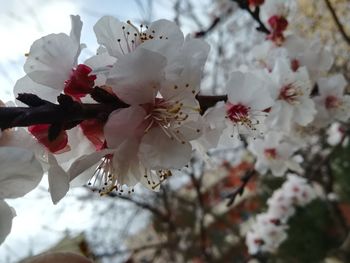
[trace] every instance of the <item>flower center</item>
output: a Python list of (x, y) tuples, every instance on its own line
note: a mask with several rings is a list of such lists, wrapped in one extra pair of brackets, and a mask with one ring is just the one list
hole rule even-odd
[[(185, 142), (184, 137), (179, 129), (188, 118), (190, 113), (194, 112), (198, 115), (199, 109), (184, 105), (182, 102), (176, 101), (174, 102), (165, 100), (160, 98), (156, 98), (154, 104), (151, 109), (149, 114), (144, 119), (150, 121), (144, 131), (146, 133), (151, 129), (155, 127), (159, 127), (169, 138), (174, 139), (184, 144)], [(201, 130), (197, 130), (198, 134)]]
[(330, 95), (331, 96), (327, 96), (325, 100), (325, 107), (328, 109), (334, 109), (340, 107), (342, 103), (341, 102), (336, 96)]
[(277, 152), (275, 148), (268, 148), (264, 150), (264, 154), (266, 158), (270, 160), (277, 159)]
[(299, 97), (303, 95), (303, 93), (300, 88), (299, 88), (292, 84), (288, 84), (281, 89), (278, 99), (283, 100), (289, 103), (290, 104), (299, 104)]
[(299, 69), (300, 65), (300, 64), (299, 60), (295, 59), (292, 59), (291, 62), (291, 69), (295, 72)]
[(241, 104), (237, 104), (233, 105), (234, 104), (230, 104), (228, 105), (227, 114), (228, 118), (232, 121), (236, 123), (244, 123), (248, 121), (249, 120), (250, 122), (249, 115), (249, 108)]
[(117, 177), (115, 174), (114, 169), (112, 164), (113, 154), (107, 154), (107, 155), (103, 157), (99, 165), (95, 171), (93, 175), (88, 182), (88, 186), (92, 188), (94, 192), (97, 189), (101, 196), (102, 195), (107, 194), (115, 190), (120, 193), (123, 193), (123, 190), (120, 184), (119, 185), (117, 181)]
[(67, 80), (65, 82), (64, 92), (69, 95), (77, 99), (79, 99), (92, 92), (92, 90), (94, 86), (94, 82), (96, 78), (96, 75), (89, 74), (92, 72), (92, 69), (86, 65), (82, 64), (79, 64), (74, 70), (73, 68), (70, 78)]

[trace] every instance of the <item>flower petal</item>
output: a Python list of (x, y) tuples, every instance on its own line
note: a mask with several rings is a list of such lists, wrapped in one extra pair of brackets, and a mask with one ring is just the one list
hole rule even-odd
[(12, 227), (12, 220), (16, 214), (15, 213), (13, 209), (4, 201), (0, 200), (0, 244), (3, 243), (6, 238), (10, 232)]
[(51, 197), (53, 203), (56, 204), (65, 196), (69, 189), (69, 183), (70, 179), (68, 175), (57, 162), (56, 158), (51, 154), (49, 152), (48, 156), (48, 160), (50, 166), (48, 170), (48, 175), (49, 189)]
[(113, 154), (113, 163), (114, 173), (118, 176), (117, 180), (120, 185), (135, 186), (141, 179), (141, 177), (144, 173), (144, 171), (140, 165), (139, 159), (137, 155), (139, 144), (139, 140), (132, 139), (124, 141)]
[[(14, 96), (16, 97), (21, 93), (23, 93), (40, 94), (40, 98), (53, 102), (56, 102), (57, 98), (61, 91), (56, 89), (41, 85), (40, 84), (35, 82), (27, 75), (17, 80), (17, 81), (14, 87)], [(17, 106), (18, 105), (24, 105), (22, 102), (16, 101)], [(63, 87), (62, 85), (62, 89), (63, 91)]]
[(139, 35), (139, 33), (134, 27), (129, 24), (121, 22), (117, 19), (111, 16), (104, 16), (95, 24), (94, 29), (97, 38), (97, 42), (105, 47), (110, 55), (119, 59), (125, 54), (129, 52), (139, 43), (131, 42), (137, 40), (135, 34)]
[(0, 179), (0, 199), (9, 198), (15, 198), (20, 197), (24, 195), (34, 189), (39, 183), (41, 179), (43, 174), (43, 170), (41, 165), (35, 157), (34, 153), (30, 150), (14, 147), (0, 147), (0, 164), (1, 168)]
[[(33, 43), (24, 66), (25, 71), (34, 82), (56, 89), (63, 90), (64, 86), (64, 81), (68, 79), (72, 69), (76, 64), (76, 57), (79, 52), (79, 43), (77, 43), (67, 35), (63, 33), (58, 34), (51, 34), (41, 38)], [(48, 74), (46, 78), (44, 73)]]
[[(113, 150), (109, 150), (105, 149), (107, 150), (102, 150), (98, 152), (94, 152), (90, 154), (84, 155), (74, 161), (72, 165), (70, 167), (68, 171), (68, 175), (69, 175), (71, 181), (81, 174), (85, 171), (96, 165), (101, 159), (104, 156), (113, 152)], [(93, 175), (91, 174), (90, 178)]]
[(152, 102), (159, 88), (160, 83), (164, 78), (164, 68), (166, 64), (166, 59), (159, 54), (139, 47), (136, 51), (122, 57), (114, 66), (111, 71), (107, 80), (107, 85), (110, 85), (118, 97), (125, 102), (131, 105), (135, 105)]
[(172, 169), (181, 168), (189, 162), (191, 155), (192, 149), (191, 145), (187, 142), (183, 143), (173, 139), (173, 140), (168, 137), (160, 128), (152, 128), (149, 132), (145, 134), (141, 142), (139, 152), (139, 156), (141, 161), (145, 167), (153, 169)]
[(121, 143), (129, 138), (137, 136), (138, 137), (142, 136), (144, 130), (140, 129), (140, 126), (144, 120), (146, 113), (142, 107), (138, 106), (131, 106), (124, 109), (117, 110), (111, 113), (107, 122), (104, 128), (104, 132), (108, 147), (111, 148), (117, 148)]

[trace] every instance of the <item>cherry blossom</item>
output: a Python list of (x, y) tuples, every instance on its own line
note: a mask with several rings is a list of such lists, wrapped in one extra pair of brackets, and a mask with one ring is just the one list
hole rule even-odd
[(71, 16), (72, 26), (70, 35), (63, 33), (47, 35), (35, 41), (32, 45), (28, 54), (24, 69), (27, 75), (18, 81), (14, 88), (15, 95), (22, 93), (34, 93), (40, 90), (41, 98), (55, 102), (58, 95), (63, 91), (75, 97), (79, 98), (89, 93), (94, 84), (95, 77), (90, 74), (92, 69), (86, 65), (78, 64), (78, 58), (82, 48), (86, 46), (80, 43), (80, 36), (82, 27), (82, 23), (79, 16)]
[(256, 220), (251, 228), (248, 232), (246, 236), (246, 244), (248, 248), (248, 252), (251, 254), (256, 254), (259, 252), (275, 252), (279, 246), (283, 241), (287, 239), (286, 228), (288, 228), (287, 226), (282, 224), (276, 219), (272, 217), (268, 214), (261, 214), (257, 216)]
[(308, 183), (306, 179), (295, 174), (288, 174), (287, 179), (279, 189), (275, 190), (268, 202), (268, 208), (267, 212), (258, 215), (255, 221), (246, 235), (246, 244), (248, 248), (248, 252), (251, 254), (256, 254), (259, 252), (268, 252), (272, 253), (276, 251), (282, 242), (287, 239), (288, 219), (293, 216), (295, 216), (295, 206), (304, 207), (317, 197), (316, 190), (313, 186)]
[(267, 115), (265, 111), (271, 107), (273, 103), (273, 101), (269, 93), (268, 89), (271, 84), (268, 80), (251, 73), (233, 72), (230, 79), (226, 85), (228, 97), (228, 101), (226, 105), (226, 117), (228, 121), (227, 125), (229, 130), (233, 130), (231, 134), (233, 136), (236, 134), (249, 134), (257, 137), (264, 129), (263, 125), (264, 119)]
[(290, 132), (293, 123), (296, 123), (304, 127), (312, 121), (316, 112), (314, 102), (310, 97), (311, 89), (311, 85), (306, 68), (301, 68), (296, 72), (292, 71), (287, 61), (283, 59), (277, 61), (272, 72), (270, 73), (271, 78), (275, 85), (271, 86), (272, 97), (276, 100), (269, 113), (269, 115), (265, 124), (274, 129), (279, 129), (285, 132)]
[(288, 142), (282, 140), (282, 134), (275, 132), (270, 132), (266, 134), (264, 139), (257, 138), (256, 140), (249, 142), (248, 149), (256, 156), (257, 160), (255, 164), (255, 169), (261, 173), (265, 175), (269, 169), (274, 176), (283, 176), (288, 169), (290, 169), (294, 171), (301, 172), (302, 170), (300, 166), (296, 161), (292, 159), (292, 155), (297, 151), (299, 147)]
[(320, 78), (317, 83), (318, 85), (319, 95), (314, 98), (315, 103), (317, 107), (318, 114), (317, 115), (318, 119), (322, 119), (326, 125), (332, 120), (343, 121), (347, 121), (350, 117), (350, 95), (343, 95), (347, 83), (343, 75), (339, 74), (326, 78)]

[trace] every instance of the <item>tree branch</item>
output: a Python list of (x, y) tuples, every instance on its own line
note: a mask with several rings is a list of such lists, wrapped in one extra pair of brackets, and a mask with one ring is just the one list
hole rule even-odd
[(271, 33), (270, 31), (264, 24), (261, 20), (260, 17), (260, 9), (257, 5), (257, 7), (255, 7), (254, 11), (252, 11), (247, 0), (231, 0), (237, 3), (241, 9), (246, 10), (251, 16), (258, 24), (259, 26), (255, 29), (257, 30), (268, 35)]
[(325, 0), (325, 2), (332, 16), (334, 21), (338, 28), (343, 38), (347, 43), (349, 46), (350, 44), (350, 38), (345, 31), (345, 30), (338, 17), (335, 11), (335, 10), (329, 0)]
[[(71, 100), (69, 96), (64, 95), (60, 95), (58, 99), (59, 103), (55, 104), (41, 99), (35, 95), (31, 94), (21, 94), (18, 98), (30, 107), (0, 107), (0, 127), (2, 130), (15, 127), (26, 127), (38, 124), (49, 124), (62, 123), (64, 128), (71, 128), (78, 124), (82, 121), (90, 119), (98, 119), (102, 121), (106, 121), (110, 113), (115, 110), (128, 107), (128, 105), (118, 99), (106, 101), (94, 104), (81, 103)], [(227, 100), (227, 96), (207, 96), (197, 95), (197, 99), (199, 103), (203, 114), (209, 107), (213, 106), (219, 101), (223, 101)]]

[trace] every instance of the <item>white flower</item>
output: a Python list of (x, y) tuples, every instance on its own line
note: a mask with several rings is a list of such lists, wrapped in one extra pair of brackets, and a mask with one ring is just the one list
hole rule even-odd
[(273, 102), (268, 89), (271, 84), (269, 83), (268, 79), (264, 79), (252, 73), (244, 73), (236, 71), (232, 73), (230, 78), (226, 86), (228, 97), (228, 101), (226, 105), (226, 117), (228, 121), (227, 124), (228, 128), (231, 132), (232, 137), (236, 134), (247, 134), (253, 136), (261, 135), (263, 128), (263, 121), (267, 114), (264, 110), (266, 110), (272, 106)]
[(249, 231), (246, 236), (246, 244), (250, 254), (255, 254), (259, 252), (275, 252), (279, 246), (287, 237), (286, 229), (289, 227), (286, 224), (289, 218), (295, 214), (295, 206), (304, 206), (308, 204), (316, 198), (316, 191), (312, 186), (308, 184), (306, 179), (294, 174), (288, 174), (287, 181), (283, 183), (282, 187), (276, 190), (268, 201), (268, 212), (257, 215), (256, 220)]
[(273, 43), (274, 42), (266, 41), (259, 45), (255, 46), (248, 55), (249, 59), (257, 66), (260, 68), (265, 68), (270, 72), (273, 70), (275, 63), (278, 59), (279, 58), (288, 58), (288, 50), (282, 46), (277, 46)]
[(251, 230), (247, 233), (246, 238), (246, 246), (247, 244), (249, 254), (256, 254), (259, 252), (268, 252), (272, 253), (275, 252), (283, 241), (286, 240), (287, 236), (286, 230), (287, 226), (280, 223), (274, 218), (267, 214), (261, 214), (257, 216), (256, 220), (251, 228)]
[[(340, 123), (336, 122), (331, 124), (327, 131), (327, 135), (328, 135), (327, 139), (327, 143), (333, 146), (334, 146), (340, 143), (344, 136), (345, 132), (344, 126), (343, 128)], [(342, 145), (344, 146), (345, 145), (348, 143), (348, 138), (346, 138), (343, 143)]]
[(301, 172), (302, 170), (299, 164), (291, 158), (293, 154), (297, 149), (298, 151), (298, 146), (282, 141), (282, 134), (275, 132), (270, 132), (266, 134), (264, 140), (258, 138), (258, 139), (249, 142), (248, 149), (256, 156), (257, 160), (255, 164), (255, 169), (261, 173), (265, 175), (269, 169), (274, 176), (283, 176), (288, 169), (290, 169), (294, 171)]
[(91, 73), (93, 69), (84, 64), (78, 64), (78, 57), (82, 49), (86, 46), (80, 43), (80, 36), (82, 27), (82, 23), (79, 16), (71, 16), (72, 28), (70, 35), (63, 33), (47, 35), (35, 41), (32, 45), (29, 52), (24, 66), (24, 70), (27, 75), (16, 82), (14, 89), (15, 97), (20, 93), (30, 93), (39, 94), (41, 98), (54, 102), (59, 94), (63, 92), (79, 100), (79, 99), (92, 91), (96, 77), (95, 75)]
[(294, 71), (298, 70), (300, 67), (304, 66), (307, 68), (310, 78), (313, 84), (323, 73), (328, 71), (331, 67), (334, 61), (334, 58), (330, 51), (326, 49), (319, 39), (317, 39), (310, 41), (301, 38), (295, 35), (292, 35), (287, 37), (283, 45), (288, 51), (288, 56), (291, 62), (291, 66)]
[(286, 198), (287, 198), (291, 199), (295, 206), (304, 206), (309, 203), (314, 199), (316, 198), (316, 193), (314, 189), (309, 185), (306, 179), (295, 174), (288, 174), (287, 176), (287, 180), (282, 186), (282, 190)]
[(334, 120), (346, 122), (350, 117), (350, 95), (344, 95), (344, 91), (347, 84), (346, 80), (340, 73), (331, 77), (325, 78), (320, 78), (317, 82), (319, 91), (319, 95), (314, 98), (318, 111), (317, 118), (319, 121), (323, 120), (324, 125), (328, 125), (330, 121)]
[(276, 101), (274, 105), (273, 105), (265, 122), (268, 127), (277, 130), (281, 130), (285, 132), (290, 132), (293, 123), (296, 123), (304, 127), (312, 121), (316, 112), (314, 103), (310, 97), (311, 88), (311, 84), (307, 73), (306, 68), (300, 68), (297, 72), (293, 72), (286, 60), (278, 60), (275, 65), (273, 72), (270, 75), (274, 83), (271, 87), (272, 96)]
[(268, 208), (268, 214), (273, 217), (276, 218), (282, 222), (285, 223), (287, 222), (289, 218), (295, 214), (295, 209), (293, 205), (293, 201), (288, 197), (286, 195), (282, 189), (277, 189), (273, 194), (268, 200), (267, 203), (269, 207)]
[(100, 188), (102, 193), (110, 192), (115, 189), (122, 192), (124, 184), (130, 187), (145, 179), (152, 189), (158, 189), (159, 183), (171, 175), (170, 169), (182, 168), (189, 161), (192, 151), (190, 142), (201, 135), (201, 122), (199, 105), (195, 97), (199, 89), (199, 78), (192, 76), (201, 73), (203, 65), (203, 54), (208, 51), (207, 45), (201, 45), (206, 50), (195, 53), (200, 55), (191, 60), (180, 59), (177, 64), (172, 61), (177, 68), (187, 70), (178, 72), (177, 76), (169, 74), (167, 79), (165, 72), (168, 60), (158, 53), (138, 46), (134, 51), (119, 58), (109, 73), (106, 83), (116, 95), (131, 106), (127, 108), (117, 110), (111, 113), (104, 129), (104, 133), (109, 151), (105, 152), (97, 152), (79, 159), (77, 163), (73, 165), (69, 172), (71, 177), (76, 177), (82, 171), (99, 163), (90, 184), (95, 187)]

